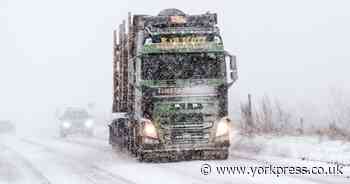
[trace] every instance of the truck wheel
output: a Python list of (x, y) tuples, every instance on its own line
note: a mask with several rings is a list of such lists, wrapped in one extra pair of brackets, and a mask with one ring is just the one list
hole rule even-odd
[(153, 158), (151, 153), (147, 153), (139, 152), (137, 154), (137, 159), (141, 162), (153, 162), (154, 160), (154, 158)]
[(223, 150), (225, 151), (220, 151), (218, 155), (216, 155), (216, 159), (221, 160), (227, 160), (229, 155), (229, 151), (227, 150)]
[(138, 151), (136, 153), (137, 160), (141, 162), (144, 162), (145, 160), (145, 153)]

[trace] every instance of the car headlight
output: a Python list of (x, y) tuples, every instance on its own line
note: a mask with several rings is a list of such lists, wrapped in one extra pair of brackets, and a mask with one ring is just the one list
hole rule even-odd
[(94, 123), (93, 120), (90, 119), (85, 122), (85, 126), (89, 128), (93, 126)]
[(142, 119), (141, 121), (145, 122), (144, 123), (143, 132), (144, 136), (145, 136), (156, 139), (158, 138), (156, 127), (154, 126), (153, 122), (147, 119)]
[(229, 134), (230, 124), (229, 126), (230, 122), (230, 119), (227, 117), (223, 117), (225, 118), (222, 118), (219, 122), (217, 126), (216, 135), (217, 136), (221, 136)]
[(63, 122), (62, 125), (64, 128), (70, 128), (71, 127), (71, 123), (69, 122)]

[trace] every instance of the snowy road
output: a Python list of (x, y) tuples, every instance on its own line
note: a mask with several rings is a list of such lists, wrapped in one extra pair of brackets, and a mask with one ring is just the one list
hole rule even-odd
[[(94, 138), (72, 137), (66, 139), (62, 139), (55, 137), (22, 137), (0, 136), (0, 184), (37, 184), (116, 184), (164, 183), (187, 183), (191, 184), (216, 183), (258, 184), (283, 183), (299, 183), (312, 184), (319, 183), (323, 184), (344, 183), (350, 183), (350, 179), (346, 177), (349, 172), (349, 168), (345, 168), (345, 175), (331, 176), (300, 175), (296, 176), (279, 176), (268, 174), (255, 175), (255, 176), (239, 174), (234, 175), (230, 174), (223, 175), (214, 172), (216, 166), (264, 166), (269, 164), (273, 165), (284, 166), (292, 165), (305, 166), (315, 165), (320, 166), (330, 166), (324, 163), (317, 162), (288, 159), (260, 157), (232, 154), (228, 160), (224, 161), (191, 161), (164, 163), (140, 163), (126, 153), (117, 152), (111, 149), (106, 140)], [(203, 164), (207, 164), (211, 166), (213, 172), (207, 175), (201, 174), (201, 168)]]

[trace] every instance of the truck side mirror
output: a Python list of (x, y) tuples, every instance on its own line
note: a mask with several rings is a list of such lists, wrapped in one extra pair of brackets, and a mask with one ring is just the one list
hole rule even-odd
[(236, 70), (237, 69), (236, 62), (236, 56), (231, 55), (230, 58), (230, 69), (232, 70)]
[(230, 73), (231, 80), (235, 80), (233, 79), (237, 76), (236, 75), (232, 70)]
[(238, 77), (237, 75), (237, 71), (236, 56), (232, 55), (227, 52), (225, 54), (226, 69), (227, 68), (226, 74), (227, 82), (228, 86), (230, 86), (236, 81)]

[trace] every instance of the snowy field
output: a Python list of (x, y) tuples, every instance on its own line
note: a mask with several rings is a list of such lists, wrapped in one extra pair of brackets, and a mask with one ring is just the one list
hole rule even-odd
[[(350, 172), (348, 164), (350, 144), (338, 141), (320, 140), (310, 137), (271, 137), (263, 136), (250, 139), (236, 135), (232, 136), (234, 144), (229, 159), (224, 161), (185, 161), (162, 163), (141, 163), (126, 153), (118, 152), (111, 149), (104, 135), (98, 135), (92, 138), (88, 138), (81, 136), (73, 136), (63, 139), (55, 135), (49, 136), (45, 135), (39, 136), (22, 136), (0, 135), (0, 184), (120, 184), (138, 184), (143, 183), (170, 184), (180, 183), (197, 184), (201, 183), (246, 184), (296, 183), (309, 184), (319, 183), (324, 184), (337, 184), (350, 183)], [(344, 163), (344, 175), (293, 175), (257, 174), (253, 176), (249, 174), (219, 174), (215, 168), (219, 166), (265, 167), (269, 165), (276, 166), (290, 166), (309, 167), (313, 166), (328, 167), (335, 165), (329, 160), (338, 160)], [(202, 169), (204, 163), (212, 167), (211, 173), (203, 174)], [(308, 159), (300, 159), (305, 156)]]
[(297, 159), (318, 161), (330, 163), (340, 163), (346, 165), (350, 165), (350, 142), (342, 140), (332, 140), (325, 136), (324, 137), (312, 136), (255, 136), (251, 138), (243, 137), (239, 136), (235, 141), (235, 139), (231, 140), (236, 144), (232, 147), (232, 151), (240, 152), (241, 151), (247, 154), (257, 155), (264, 156), (272, 156)]

